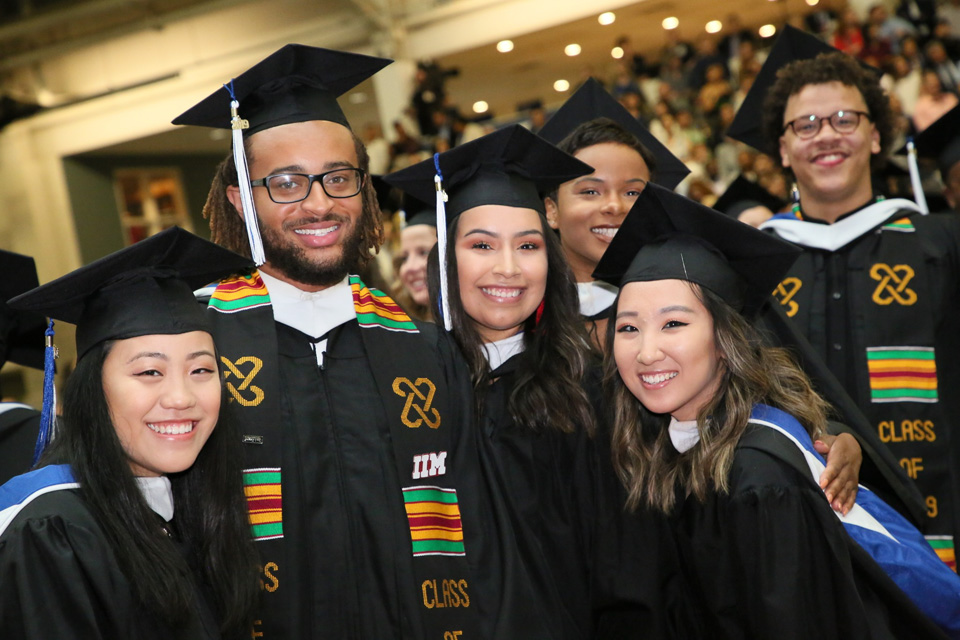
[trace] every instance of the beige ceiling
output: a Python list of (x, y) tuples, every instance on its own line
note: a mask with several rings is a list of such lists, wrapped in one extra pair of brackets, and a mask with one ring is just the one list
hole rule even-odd
[[(616, 22), (602, 27), (595, 17), (604, 10), (604, 0), (583, 0), (598, 6), (594, 16), (548, 29), (512, 38), (516, 48), (509, 54), (497, 53), (494, 40), (483, 46), (441, 57), (437, 62), (444, 68), (458, 68), (461, 74), (447, 83), (451, 99), (468, 115), (475, 100), (486, 100), (495, 115), (509, 115), (518, 103), (541, 98), (549, 107), (561, 103), (567, 95), (553, 91), (553, 81), (562, 78), (575, 85), (589, 73), (605, 79), (613, 74), (614, 62), (609, 53), (617, 36), (630, 35), (635, 49), (652, 58), (667, 40), (661, 24), (664, 17), (675, 16), (680, 20), (679, 33), (685, 40), (696, 41), (706, 36), (704, 24), (717, 19), (729, 24), (734, 11), (744, 26), (754, 29), (765, 23), (782, 24), (788, 17), (811, 11), (805, 0), (644, 0), (616, 10)], [(5, 8), (0, 13), (0, 70), (31, 64), (48, 56), (62, 55), (96, 41), (157, 27), (168, 21), (262, 0), (1, 0)], [(138, 154), (224, 152), (229, 142), (209, 132), (190, 127), (101, 150), (101, 153)], [(445, 4), (452, 4), (451, 0), (316, 0), (323, 9), (351, 10), (370, 26), (372, 40), (378, 23), (377, 7), (389, 7), (394, 16), (406, 16)], [(376, 118), (376, 104), (370, 99), (359, 105), (344, 99), (344, 109), (353, 122), (366, 122)], [(563, 54), (564, 45), (578, 43), (583, 52), (574, 59)], [(369, 81), (357, 89), (370, 98), (374, 94)], [(843, 0), (820, 0), (820, 7), (835, 5)], [(34, 7), (31, 13), (10, 9), (15, 5), (19, 9)]]

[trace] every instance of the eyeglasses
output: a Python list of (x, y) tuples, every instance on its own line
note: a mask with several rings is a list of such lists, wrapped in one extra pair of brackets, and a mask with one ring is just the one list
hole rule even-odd
[(870, 114), (862, 111), (846, 110), (840, 110), (827, 117), (822, 117), (815, 115), (808, 115), (797, 118), (787, 123), (783, 128), (784, 134), (789, 127), (793, 130), (796, 136), (802, 139), (808, 139), (817, 135), (820, 131), (824, 121), (828, 121), (833, 129), (840, 134), (849, 134), (854, 132), (859, 125), (861, 117), (865, 117), (869, 120)]
[(325, 194), (331, 198), (347, 198), (355, 196), (359, 193), (364, 183), (366, 173), (360, 168), (342, 168), (318, 174), (289, 173), (269, 175), (265, 178), (251, 181), (251, 186), (262, 186), (267, 188), (269, 197), (276, 203), (281, 204), (300, 202), (308, 197), (314, 182), (319, 182)]

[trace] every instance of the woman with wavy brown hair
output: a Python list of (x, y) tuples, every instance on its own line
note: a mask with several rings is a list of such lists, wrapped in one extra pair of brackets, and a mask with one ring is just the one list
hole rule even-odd
[(818, 483), (825, 463), (814, 443), (825, 430), (827, 407), (786, 351), (765, 346), (750, 321), (799, 252), (794, 246), (649, 184), (598, 266), (597, 276), (621, 286), (607, 338), (609, 358), (604, 374), (614, 415), (614, 461), (633, 507), (643, 505), (667, 514), (679, 563), (677, 589), (670, 600), (678, 637), (745, 638), (807, 638), (811, 637), (934, 638), (960, 634), (960, 579), (940, 560), (915, 528), (863, 486), (852, 509), (836, 514)]

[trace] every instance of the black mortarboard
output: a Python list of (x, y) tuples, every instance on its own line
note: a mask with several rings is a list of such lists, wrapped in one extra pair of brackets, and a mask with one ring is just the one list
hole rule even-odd
[(13, 299), (9, 303), (14, 308), (32, 311), (59, 320), (77, 325), (76, 336), (78, 359), (94, 346), (108, 339), (122, 339), (153, 334), (178, 334), (196, 330), (209, 331), (203, 306), (195, 300), (192, 291), (214, 280), (252, 268), (251, 261), (177, 227), (173, 227), (131, 246), (116, 252)]
[(370, 176), (379, 207), (383, 213), (392, 213), (399, 208), (398, 198), (393, 186), (385, 182), (382, 175), (372, 174)]
[(416, 225), (427, 225), (436, 228), (437, 224), (435, 205), (427, 203), (405, 192), (402, 195), (401, 211), (403, 212), (403, 228)]
[(714, 209), (736, 219), (744, 210), (757, 206), (764, 206), (775, 214), (781, 211), (787, 204), (784, 200), (772, 194), (758, 184), (740, 175), (728, 186), (724, 193), (719, 197), (713, 205)]
[(7, 361), (33, 368), (43, 369), (46, 320), (41, 314), (14, 310), (5, 303), (9, 300), (39, 285), (34, 258), (15, 253), (0, 250), (0, 268), (6, 276), (0, 282), (0, 367)]
[(705, 206), (656, 185), (648, 185), (637, 199), (594, 271), (594, 277), (621, 287), (629, 282), (679, 279), (695, 283), (709, 289), (746, 316), (757, 312), (801, 252), (798, 247), (726, 216)]
[[(766, 140), (763, 131), (764, 102), (770, 88), (775, 84), (779, 70), (794, 61), (812, 59), (823, 53), (840, 51), (814, 36), (789, 25), (785, 25), (754, 81), (727, 132), (727, 136), (740, 141), (764, 153), (772, 154), (776, 157), (777, 140)], [(869, 65), (860, 63), (864, 68), (876, 70)]]
[(579, 126), (593, 120), (600, 118), (609, 118), (635, 136), (652, 154), (656, 160), (657, 165), (652, 177), (652, 181), (672, 190), (691, 172), (684, 163), (677, 158), (639, 121), (635, 118), (615, 99), (611, 96), (597, 80), (589, 78), (546, 123), (537, 134), (553, 144), (558, 144)]
[(541, 194), (567, 181), (592, 172), (590, 167), (519, 125), (512, 125), (441, 153), (437, 156), (385, 176), (386, 181), (425, 202), (435, 201), (436, 195), (435, 178), (437, 162), (442, 178), (442, 184), (449, 198), (446, 208), (446, 217), (448, 221), (464, 211), (477, 206), (491, 204), (534, 209), (543, 213), (544, 206)]
[(953, 108), (917, 135), (915, 141), (917, 152), (921, 157), (931, 158), (936, 161), (943, 180), (946, 181), (951, 168), (960, 160), (960, 105)]
[(296, 44), (288, 44), (252, 67), (173, 120), (173, 124), (191, 125), (231, 129), (230, 86), (239, 105), (239, 116), (249, 122), (250, 127), (244, 130), (245, 136), (280, 125), (317, 120), (336, 122), (349, 128), (349, 124), (336, 99), (392, 62), (387, 59)]

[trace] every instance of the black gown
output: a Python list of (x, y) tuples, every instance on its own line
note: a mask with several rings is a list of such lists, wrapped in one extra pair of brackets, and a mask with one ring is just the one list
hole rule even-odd
[(591, 637), (590, 554), (594, 546), (593, 528), (595, 520), (596, 454), (593, 441), (581, 424), (574, 432), (566, 433), (555, 429), (533, 430), (515, 423), (509, 412), (508, 401), (515, 384), (515, 374), (523, 353), (512, 357), (492, 372), (492, 382), (485, 392), (480, 447), (485, 481), (502, 500), (493, 503), (485, 522), (487, 526), (486, 538), (500, 538), (505, 546), (516, 545), (518, 554), (496, 554), (501, 557), (515, 555), (516, 559), (508, 574), (499, 566), (503, 589), (512, 595), (502, 598), (500, 612), (487, 612), (500, 618), (492, 638), (576, 639)]
[(40, 418), (40, 413), (34, 409), (26, 406), (12, 403), (0, 403), (0, 484), (4, 483), (13, 477), (26, 472), (30, 469), (39, 430)]
[(133, 599), (132, 586), (120, 569), (110, 545), (78, 490), (64, 489), (39, 496), (23, 509), (0, 536), (0, 636), (25, 640), (112, 640), (123, 638), (142, 640), (200, 640), (221, 638), (213, 613), (198, 590), (194, 610), (183, 612), (182, 627), (173, 629), (161, 623)]
[(729, 477), (730, 485), (728, 494), (711, 493), (702, 504), (694, 497), (682, 499), (671, 517), (672, 539), (680, 560), (684, 586), (673, 591), (675, 611), (687, 607), (686, 614), (676, 618), (678, 638), (807, 640), (811, 638), (917, 640), (948, 637), (925, 617), (846, 531), (812, 478), (772, 451), (784, 446), (793, 447), (786, 437), (769, 428), (750, 426), (737, 448)]
[[(943, 559), (953, 565), (954, 556), (952, 538), (960, 528), (960, 480), (956, 471), (960, 456), (960, 437), (955, 432), (960, 426), (960, 329), (960, 216), (953, 214), (920, 215), (886, 201), (892, 208), (876, 226), (835, 249), (816, 248), (820, 238), (836, 237), (842, 225), (871, 212), (861, 209), (832, 226), (783, 218), (773, 231), (805, 248), (775, 293), (791, 322), (803, 334), (870, 421), (869, 426), (921, 489), (926, 505), (925, 533), (945, 536), (932, 541)], [(808, 229), (812, 237), (798, 239), (784, 235), (799, 227)]]

